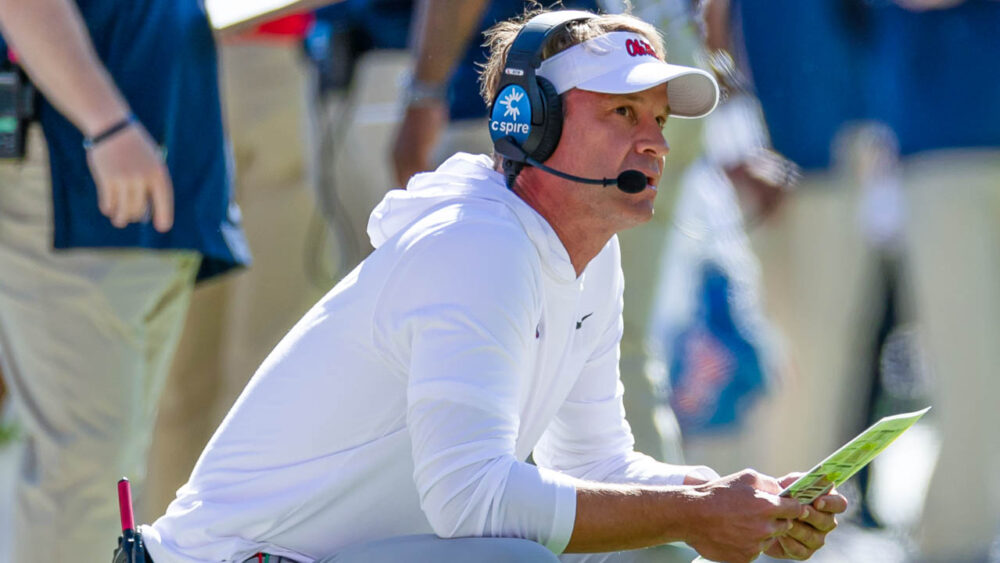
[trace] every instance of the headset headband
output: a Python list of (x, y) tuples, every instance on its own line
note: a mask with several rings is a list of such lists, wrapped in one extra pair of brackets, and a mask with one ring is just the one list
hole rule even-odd
[[(542, 13), (532, 18), (524, 25), (515, 38), (509, 51), (497, 93), (510, 84), (519, 84), (527, 91), (533, 108), (541, 107), (540, 95), (535, 83), (535, 72), (542, 61), (542, 48), (550, 34), (569, 22), (590, 19), (596, 16), (589, 12), (577, 10), (568, 10)], [(532, 112), (532, 125), (541, 125), (544, 116), (542, 112)]]
[[(569, 22), (590, 19), (596, 17), (593, 13), (575, 10), (563, 10), (539, 14), (527, 21), (514, 39), (508, 52), (491, 107), (489, 126), (495, 150), (505, 156), (504, 167), (508, 185), (512, 184), (528, 156), (542, 162), (546, 160), (558, 143), (562, 128), (561, 101), (558, 94), (548, 81), (535, 75), (541, 63), (543, 47), (551, 34)], [(516, 155), (508, 150), (501, 150), (502, 147), (516, 147)]]

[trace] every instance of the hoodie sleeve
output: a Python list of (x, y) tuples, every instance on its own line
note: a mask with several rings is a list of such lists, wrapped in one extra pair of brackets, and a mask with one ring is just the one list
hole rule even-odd
[(387, 348), (392, 349), (409, 374), (407, 389), (407, 425), (411, 438), (415, 481), (424, 515), (440, 537), (486, 536), (527, 538), (538, 542), (559, 554), (568, 543), (575, 518), (575, 487), (572, 479), (551, 470), (538, 468), (515, 459), (514, 451), (519, 422), (519, 400), (524, 390), (535, 327), (541, 308), (540, 267), (534, 247), (521, 230), (509, 224), (464, 221), (429, 234), (411, 246), (393, 274), (378, 311)]
[(577, 381), (566, 400), (534, 449), (533, 458), (538, 465), (581, 479), (609, 483), (660, 485), (682, 485), (685, 476), (691, 475), (707, 479), (717, 478), (718, 474), (708, 467), (666, 464), (633, 450), (634, 439), (625, 416), (623, 401), (624, 389), (619, 373), (620, 343), (624, 327), (622, 314), (623, 306), (624, 279), (616, 253), (615, 266), (608, 292), (617, 296), (615, 313), (611, 314), (598, 345), (584, 366)]

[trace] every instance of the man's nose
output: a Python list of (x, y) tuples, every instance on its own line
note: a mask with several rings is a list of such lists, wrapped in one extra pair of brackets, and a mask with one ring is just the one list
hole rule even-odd
[(670, 149), (669, 145), (661, 129), (657, 126), (655, 130), (648, 133), (642, 138), (638, 147), (640, 153), (654, 157), (658, 159), (665, 157), (669, 153)]
[(669, 153), (670, 148), (663, 132), (663, 128), (660, 122), (656, 119), (645, 119), (640, 131), (640, 137), (636, 148), (639, 153), (659, 159), (661, 159)]

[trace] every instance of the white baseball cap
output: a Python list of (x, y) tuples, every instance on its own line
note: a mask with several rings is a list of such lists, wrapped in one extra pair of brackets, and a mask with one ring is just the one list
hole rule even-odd
[(715, 79), (706, 71), (691, 67), (669, 64), (660, 59), (644, 37), (634, 32), (614, 31), (573, 46), (541, 62), (536, 74), (549, 80), (560, 94), (574, 88), (600, 93), (621, 94), (638, 92), (666, 82), (671, 115), (683, 118), (699, 118), (709, 114), (719, 102), (719, 89)]

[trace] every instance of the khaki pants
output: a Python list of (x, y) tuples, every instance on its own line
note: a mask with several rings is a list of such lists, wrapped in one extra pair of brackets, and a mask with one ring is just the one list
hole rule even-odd
[(24, 432), (24, 450), (16, 486), (13, 538), (15, 561), (108, 561), (120, 531), (115, 482), (124, 474), (134, 481), (140, 515), (142, 511), (141, 486), (157, 403), (177, 343), (200, 258), (193, 252), (129, 250), (52, 250), (52, 199), (43, 139), (34, 132), (29, 157), (23, 164), (0, 164), (0, 359)]
[[(227, 126), (233, 145), (236, 166), (235, 189), (254, 262), (248, 269), (199, 285), (192, 298), (192, 304), (169, 383), (163, 397), (150, 463), (150, 520), (163, 513), (179, 487), (186, 482), (201, 451), (257, 367), (295, 322), (329, 289), (329, 279), (312, 279), (308, 273), (322, 258), (322, 218), (311, 197), (307, 171), (307, 122), (312, 118), (306, 109), (307, 75), (297, 42), (263, 42), (220, 45), (220, 59)], [(320, 231), (309, 230), (314, 223)]]
[(921, 333), (934, 380), (933, 409), (941, 435), (941, 451), (925, 504), (919, 540), (923, 554), (931, 561), (985, 561), (990, 544), (1000, 531), (1000, 415), (996, 404), (1000, 381), (995, 371), (1000, 364), (1000, 151), (967, 151), (942, 151), (904, 161), (904, 187), (908, 204), (907, 247)]

